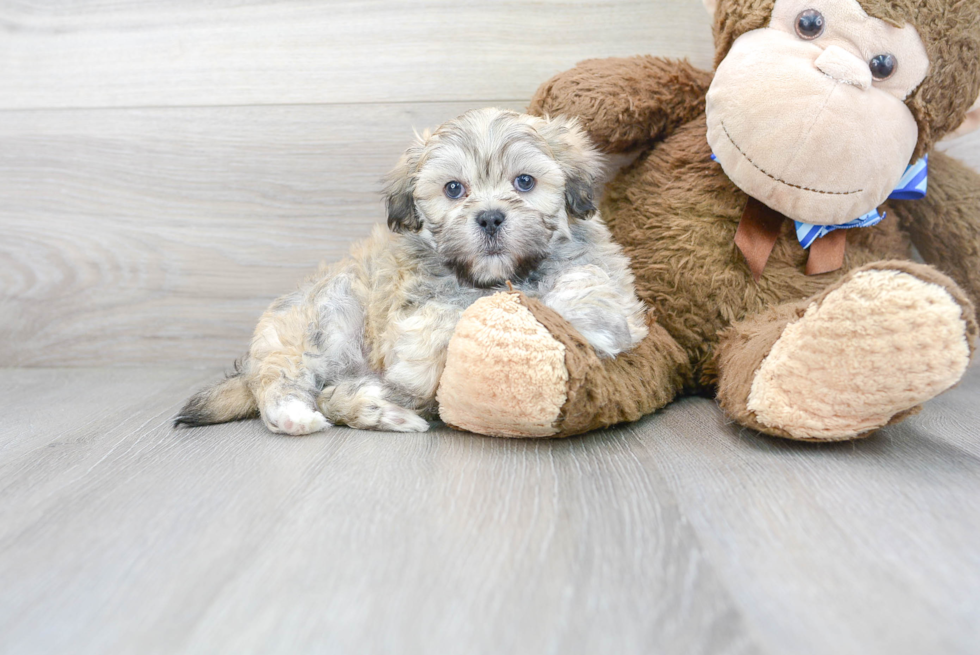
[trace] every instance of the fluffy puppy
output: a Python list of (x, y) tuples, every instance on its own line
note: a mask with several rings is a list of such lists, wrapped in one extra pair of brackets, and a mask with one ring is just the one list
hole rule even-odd
[(541, 300), (572, 323), (601, 356), (611, 357), (634, 346), (647, 335), (643, 306), (636, 297), (628, 261), (599, 218), (592, 196), (603, 165), (600, 156), (574, 120), (540, 118), (494, 109), (473, 110), (420, 137), (407, 151), (387, 179), (386, 200), (389, 231), (377, 226), (369, 239), (353, 247), (349, 259), (322, 268), (296, 291), (275, 301), (259, 320), (249, 352), (229, 378), (191, 397), (174, 424), (203, 425), (260, 415), (272, 432), (300, 435), (317, 431), (335, 422), (362, 429), (424, 431), (436, 413), (435, 393), (445, 364), (448, 343), (463, 311), (478, 298), (500, 290), (507, 284)]

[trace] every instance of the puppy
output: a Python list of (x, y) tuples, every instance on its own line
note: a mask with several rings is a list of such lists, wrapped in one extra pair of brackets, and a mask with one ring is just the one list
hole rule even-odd
[(473, 110), (416, 139), (387, 178), (386, 195), (389, 232), (377, 226), (369, 239), (353, 247), (349, 259), (320, 269), (295, 292), (277, 299), (261, 317), (248, 353), (229, 378), (192, 396), (175, 421), (175, 425), (206, 425), (260, 415), (270, 431), (294, 435), (313, 433), (335, 422), (362, 429), (423, 432), (437, 415), (435, 398), (452, 334), (463, 311), (477, 299), (505, 288), (507, 283), (553, 308), (574, 325), (602, 357), (610, 357), (632, 348), (647, 335), (644, 307), (636, 297), (628, 261), (600, 219), (592, 198), (603, 162), (574, 119), (545, 119), (494, 109)]

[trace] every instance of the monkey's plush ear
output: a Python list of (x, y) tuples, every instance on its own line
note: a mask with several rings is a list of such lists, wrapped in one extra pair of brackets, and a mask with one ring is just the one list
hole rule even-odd
[(416, 209), (414, 196), (415, 178), (418, 171), (418, 164), (428, 136), (428, 132), (418, 137), (416, 142), (411, 145), (402, 156), (395, 167), (385, 178), (384, 196), (387, 214), (387, 225), (393, 232), (418, 231), (421, 227), (422, 221)]
[(551, 148), (553, 155), (565, 174), (565, 195), (567, 212), (570, 217), (584, 219), (591, 217), (597, 211), (596, 198), (598, 187), (604, 171), (605, 162), (604, 158), (575, 119), (560, 116), (553, 118), (545, 118), (537, 128)]
[(713, 16), (715, 15), (717, 7), (717, 0), (703, 0), (703, 3), (708, 12)]
[(965, 120), (958, 129), (946, 137), (948, 139), (960, 137), (973, 132), (980, 128), (980, 98), (968, 111)]

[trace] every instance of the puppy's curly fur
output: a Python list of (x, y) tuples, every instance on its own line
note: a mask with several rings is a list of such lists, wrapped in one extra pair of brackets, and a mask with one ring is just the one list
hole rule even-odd
[(229, 378), (192, 396), (174, 423), (204, 425), (260, 415), (270, 431), (296, 435), (318, 431), (333, 422), (365, 429), (424, 431), (437, 411), (435, 398), (450, 338), (463, 311), (477, 299), (499, 290), (507, 283), (555, 309), (579, 330), (601, 356), (611, 357), (636, 345), (647, 333), (644, 308), (636, 296), (628, 263), (599, 217), (592, 198), (604, 162), (575, 120), (538, 118), (495, 109), (473, 110), (416, 139), (389, 176), (386, 191), (389, 231), (376, 226), (370, 238), (354, 247), (348, 260), (322, 268), (293, 293), (276, 300), (259, 320), (249, 352)]

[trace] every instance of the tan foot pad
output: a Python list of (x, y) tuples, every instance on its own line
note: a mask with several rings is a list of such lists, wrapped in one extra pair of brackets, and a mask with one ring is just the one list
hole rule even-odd
[(456, 328), (448, 349), (448, 358), (437, 395), (442, 420), (455, 428), (492, 436), (517, 437), (546, 437), (558, 433), (556, 425), (567, 396), (568, 373), (565, 364), (565, 349), (519, 300), (518, 294), (504, 292), (479, 300), (465, 311)]
[(970, 347), (961, 305), (942, 287), (896, 270), (868, 270), (859, 272), (820, 301), (812, 303), (802, 318), (786, 328), (755, 375), (747, 405), (763, 425), (787, 432), (796, 439), (841, 440), (863, 435), (887, 424), (895, 415), (910, 410), (958, 383), (970, 362)]

